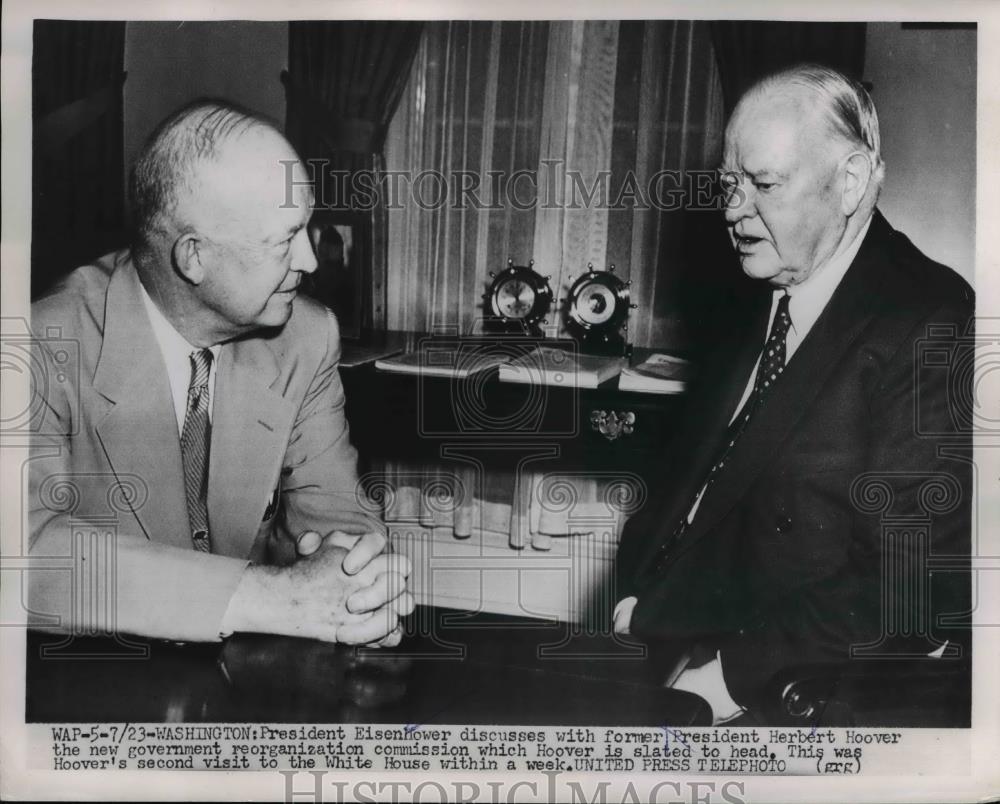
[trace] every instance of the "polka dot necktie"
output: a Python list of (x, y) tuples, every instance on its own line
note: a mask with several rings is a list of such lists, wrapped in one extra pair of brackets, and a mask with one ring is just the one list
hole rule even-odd
[(726, 448), (727, 452), (733, 445), (733, 428), (738, 428), (736, 439), (742, 434), (753, 415), (761, 406), (772, 386), (783, 372), (785, 366), (787, 335), (791, 325), (789, 313), (789, 296), (786, 292), (779, 300), (769, 335), (763, 349), (755, 378), (753, 390), (730, 427), (730, 442)]
[(213, 355), (207, 348), (190, 353), (192, 369), (185, 418), (181, 438), (181, 447), (186, 499), (194, 549), (204, 552), (211, 552), (207, 506), (207, 482), (211, 427), (208, 414), (209, 400), (209, 377)]
[[(726, 467), (729, 456), (755, 414), (762, 406), (771, 389), (783, 372), (785, 365), (787, 335), (791, 325), (789, 310), (789, 297), (786, 292), (780, 298), (769, 334), (760, 357), (752, 391), (727, 430), (724, 443), (698, 493), (703, 498)], [(697, 496), (687, 507), (679, 525), (661, 547), (658, 555), (657, 568), (662, 569), (673, 547), (683, 536), (688, 526), (688, 513), (694, 505)]]

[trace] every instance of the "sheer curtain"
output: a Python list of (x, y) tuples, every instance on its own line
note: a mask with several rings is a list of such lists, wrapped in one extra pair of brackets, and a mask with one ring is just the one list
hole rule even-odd
[[(686, 171), (716, 168), (719, 161), (723, 120), (722, 93), (707, 22), (428, 22), (397, 113), (387, 129), (386, 170), (404, 177), (388, 213), (387, 327), (393, 329), (469, 334), (476, 331), (490, 270), (502, 268), (509, 257), (521, 265), (533, 258), (540, 273), (548, 275), (557, 299), (590, 262), (598, 269), (614, 264), (619, 275), (632, 281), (633, 299), (640, 303), (631, 320), (631, 341), (638, 346), (682, 347), (690, 337), (677, 300), (677, 288), (687, 274), (704, 270), (689, 248), (688, 218), (701, 216), (705, 232), (720, 213), (663, 208), (648, 198), (648, 188), (657, 175), (669, 170), (677, 187), (684, 187)], [(643, 496), (638, 478), (604, 476), (595, 472), (551, 474), (526, 461), (510, 472), (480, 473), (473, 464), (453, 461), (446, 466), (393, 466), (386, 469), (385, 515), (388, 522), (434, 529), (439, 537), (489, 534), (492, 543), (546, 550), (557, 547), (552, 537), (586, 533), (598, 550), (613, 550), (620, 524)], [(483, 209), (462, 200), (456, 188), (474, 186)], [(568, 203), (575, 188), (596, 193), (594, 203)], [(615, 202), (630, 182), (641, 188), (638, 199)], [(562, 332), (552, 315), (552, 332)], [(726, 246), (721, 229), (713, 233)]]
[[(641, 346), (675, 346), (686, 337), (672, 297), (672, 284), (682, 272), (674, 256), (685, 241), (681, 220), (693, 214), (671, 196), (671, 190), (685, 187), (684, 171), (716, 168), (720, 156), (723, 115), (721, 87), (708, 23), (676, 21), (578, 22), (429, 22), (400, 105), (389, 128), (386, 145), (386, 169), (408, 177), (389, 211), (388, 328), (405, 330), (471, 332), (482, 315), (482, 295), (488, 286), (488, 271), (502, 268), (509, 257), (521, 265), (533, 257), (558, 296), (591, 261), (599, 269), (614, 264), (620, 276), (633, 281), (632, 343)], [(498, 208), (476, 209), (459, 191), (463, 181), (478, 186), (477, 198)], [(631, 201), (625, 185), (632, 180), (640, 188), (638, 201)], [(600, 191), (588, 205), (586, 193)]]
[[(531, 258), (534, 210), (516, 210), (505, 204), (501, 209), (476, 209), (445, 202), (436, 204), (446, 183), (455, 186), (467, 175), (488, 200), (487, 178), (490, 171), (535, 171), (538, 165), (549, 24), (545, 22), (428, 22), (401, 104), (390, 126), (386, 146), (387, 171), (400, 171), (406, 178), (397, 202), (389, 208), (388, 329), (470, 332), (481, 315), (481, 301), (487, 274), (510, 256), (524, 262)], [(526, 203), (533, 206), (534, 194), (527, 181), (522, 183)]]

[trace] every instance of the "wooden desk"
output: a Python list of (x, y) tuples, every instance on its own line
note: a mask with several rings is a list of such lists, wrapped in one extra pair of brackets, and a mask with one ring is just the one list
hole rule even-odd
[(676, 726), (709, 725), (711, 713), (698, 697), (658, 686), (659, 662), (642, 660), (638, 644), (600, 638), (568, 640), (568, 628), (530, 620), (420, 607), (408, 620), (408, 635), (396, 650), (361, 650), (290, 638), (238, 636), (223, 644), (184, 644), (134, 639), (138, 647), (127, 647), (108, 639), (77, 639), (59, 648), (59, 636), (28, 633), (26, 721), (31, 722), (230, 722)]

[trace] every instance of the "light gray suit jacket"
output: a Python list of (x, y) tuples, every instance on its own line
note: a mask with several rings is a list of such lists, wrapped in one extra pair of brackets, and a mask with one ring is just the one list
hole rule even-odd
[(332, 313), (309, 299), (298, 297), (287, 325), (223, 345), (215, 384), (208, 503), (213, 555), (192, 550), (184, 490), (180, 444), (164, 362), (143, 305), (140, 282), (126, 250), (74, 271), (52, 294), (32, 306), (32, 329), (36, 337), (35, 365), (43, 367), (34, 381), (32, 447), (29, 474), (30, 571), (28, 593), (31, 624), (78, 632), (121, 632), (184, 640), (218, 640), (221, 621), (247, 561), (285, 563), (294, 559), (292, 536), (305, 531), (362, 533), (380, 527), (368, 514), (356, 488), (356, 452), (349, 442), (339, 370), (339, 333)]

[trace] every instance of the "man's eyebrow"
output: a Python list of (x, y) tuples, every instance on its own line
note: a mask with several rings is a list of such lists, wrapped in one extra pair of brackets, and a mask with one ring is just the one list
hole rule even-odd
[(299, 231), (305, 227), (305, 223), (291, 225), (281, 232), (271, 236), (266, 239), (266, 242), (274, 244), (282, 243), (287, 239), (293, 236)]
[(751, 170), (744, 170), (743, 173), (752, 181), (759, 181), (763, 179), (768, 181), (781, 180), (785, 180), (788, 178), (787, 174), (777, 170), (764, 168), (755, 171)]

